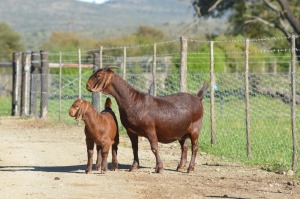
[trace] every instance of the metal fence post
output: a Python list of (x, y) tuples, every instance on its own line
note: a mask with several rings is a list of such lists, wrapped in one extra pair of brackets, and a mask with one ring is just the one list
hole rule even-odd
[(298, 143), (297, 137), (296, 122), (296, 84), (295, 80), (296, 66), (296, 50), (295, 39), (295, 35), (292, 35), (291, 42), (291, 74), (290, 72), (291, 78), (291, 87), (292, 97), (291, 116), (292, 126), (293, 146), (293, 150), (292, 165), (292, 169), (295, 173), (297, 169), (298, 155), (298, 147), (297, 143)]
[(156, 80), (156, 72), (157, 68), (156, 63), (156, 42), (153, 46), (153, 65), (152, 69), (153, 81), (153, 96), (156, 96), (156, 91), (157, 93), (156, 88), (156, 83), (157, 85)]
[(211, 117), (210, 115), (211, 125), (211, 143), (212, 145), (215, 144), (215, 118), (214, 101), (215, 101), (214, 97), (215, 93), (214, 91), (215, 87), (214, 70), (214, 43), (212, 40), (210, 43), (210, 111)]
[(245, 105), (246, 123), (246, 130), (247, 148), (247, 156), (249, 160), (251, 157), (251, 147), (250, 130), (250, 115), (249, 117), (250, 112), (249, 95), (249, 56), (249, 39), (246, 39), (245, 42), (245, 79), (245, 101), (246, 105)]
[(126, 58), (127, 58), (126, 51), (126, 47), (124, 47), (123, 52), (123, 78), (125, 81), (126, 77), (126, 61), (127, 63)]

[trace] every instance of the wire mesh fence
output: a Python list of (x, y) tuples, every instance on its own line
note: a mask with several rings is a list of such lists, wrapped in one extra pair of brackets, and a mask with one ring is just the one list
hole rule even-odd
[[(268, 165), (278, 169), (291, 167), (292, 161), (293, 146), (292, 123), (292, 103), (295, 99), (296, 107), (296, 129), (300, 127), (300, 114), (299, 110), (300, 96), (300, 74), (295, 72), (295, 79), (296, 95), (294, 99), (291, 87), (291, 47), (281, 48), (270, 48), (274, 41), (287, 39), (285, 38), (270, 38), (272, 39), (250, 40), (248, 65), (250, 70), (247, 75), (249, 90), (249, 110), (251, 135), (251, 159), (248, 158), (246, 132), (247, 126), (245, 109), (246, 105), (245, 40), (223, 41), (213, 41), (213, 52), (211, 41), (188, 40), (186, 88), (188, 93), (196, 94), (204, 82), (211, 82), (214, 98), (215, 144), (211, 144), (211, 135), (212, 117), (211, 106), (212, 100), (210, 90), (206, 94), (203, 101), (205, 110), (204, 121), (200, 138), (200, 146), (203, 150), (226, 157)], [(99, 54), (98, 60), (102, 67), (114, 65), (120, 68), (114, 71), (123, 78), (136, 89), (142, 92), (153, 94), (154, 88), (158, 97), (180, 92), (181, 73), (180, 75), (181, 56), (180, 45), (178, 40), (156, 44), (105, 48), (74, 52), (56, 53), (49, 52), (50, 69), (48, 87), (48, 109), (47, 118), (54, 123), (77, 124), (68, 114), (69, 106), (79, 97), (92, 101), (92, 94), (85, 89), (85, 84), (92, 73), (94, 54)], [(12, 74), (1, 74), (1, 106), (0, 115), (10, 115), (12, 106), (11, 89)], [(31, 78), (40, 87), (41, 75), (32, 73)], [(118, 116), (118, 110), (117, 103), (113, 100), (113, 108)], [(40, 88), (37, 88), (37, 98), (41, 98)], [(102, 107), (107, 96), (103, 96), (101, 101)], [(154, 63), (158, 68), (153, 72)], [(214, 69), (212, 74), (211, 66), (213, 62)], [(119, 121), (120, 129), (124, 130)], [(42, 108), (38, 105), (38, 112)], [(156, 46), (155, 52), (152, 46)]]

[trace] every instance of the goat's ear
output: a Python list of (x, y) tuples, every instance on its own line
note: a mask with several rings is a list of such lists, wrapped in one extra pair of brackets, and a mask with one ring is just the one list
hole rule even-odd
[(75, 119), (80, 120), (81, 120), (84, 113), (84, 105), (83, 100), (80, 99), (80, 106), (79, 104), (78, 109), (75, 116)]
[(115, 69), (119, 69), (119, 67), (115, 66), (110, 66), (103, 68), (106, 70)]

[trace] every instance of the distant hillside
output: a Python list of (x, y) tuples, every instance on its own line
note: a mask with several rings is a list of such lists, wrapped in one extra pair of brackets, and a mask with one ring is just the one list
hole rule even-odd
[[(87, 3), (73, 0), (0, 0), (0, 21), (10, 24), (16, 31), (20, 33), (29, 49), (38, 48), (49, 35), (54, 31), (70, 31), (79, 33), (81, 36), (97, 38), (116, 37), (129, 34), (135, 31), (138, 26), (143, 25), (155, 26), (164, 30), (174, 37), (178, 37), (180, 33), (184, 31), (188, 23), (192, 22), (193, 16), (193, 11), (189, 0), (184, 1), (176, 0), (111, 0), (103, 4)], [(203, 21), (203, 27), (195, 31), (203, 34), (211, 32), (222, 31), (225, 23), (215, 24), (212, 26)]]

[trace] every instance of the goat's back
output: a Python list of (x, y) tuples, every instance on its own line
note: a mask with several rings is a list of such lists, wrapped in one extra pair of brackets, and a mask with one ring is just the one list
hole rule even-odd
[(140, 93), (138, 97), (137, 95), (132, 102), (133, 105), (125, 108), (119, 105), (120, 111), (121, 120), (123, 125), (126, 129), (132, 129), (134, 132), (143, 136), (147, 136), (146, 133), (149, 129), (153, 129), (156, 133), (159, 141), (162, 142), (169, 142), (180, 139), (184, 134), (186, 134), (192, 124), (197, 125), (200, 130), (200, 121), (203, 115), (203, 109), (202, 102), (200, 98), (187, 93), (179, 93), (167, 96), (157, 98), (152, 96), (148, 94)]

